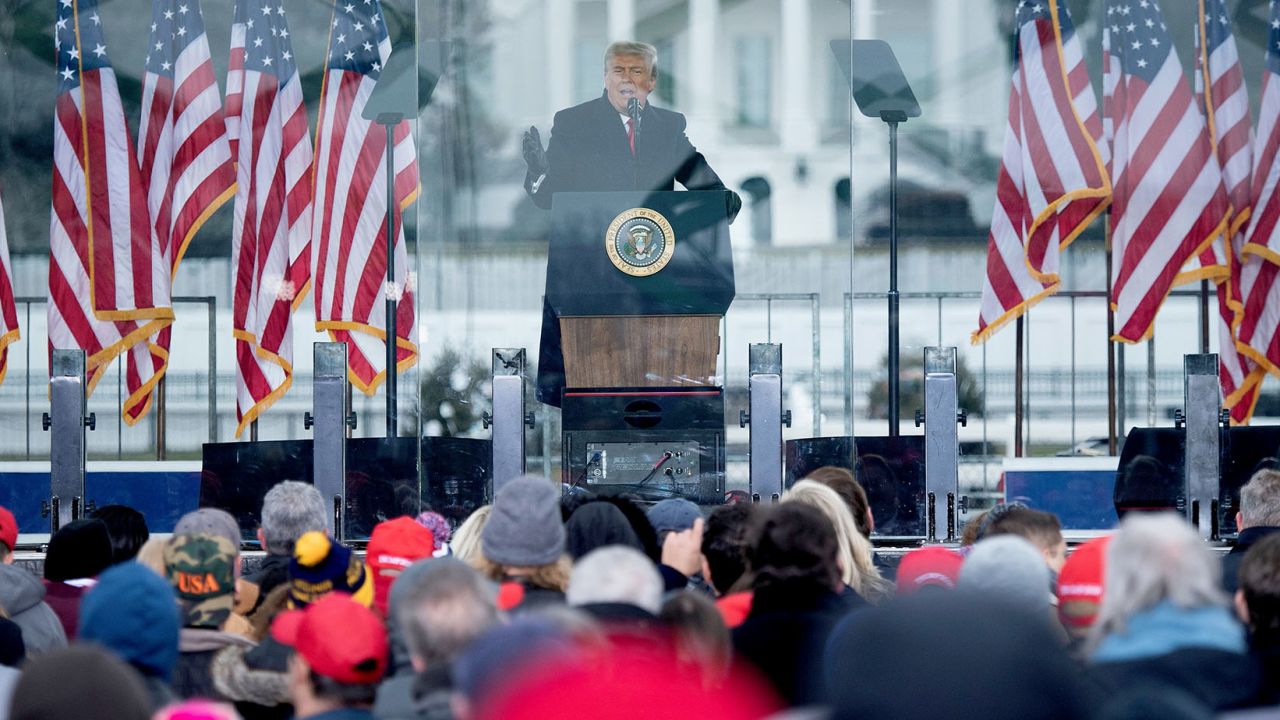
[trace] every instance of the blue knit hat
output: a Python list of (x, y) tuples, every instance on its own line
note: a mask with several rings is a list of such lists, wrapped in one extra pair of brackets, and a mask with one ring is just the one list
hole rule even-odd
[(172, 585), (153, 570), (133, 560), (112, 567), (101, 574), (96, 585), (84, 596), (80, 604), (78, 640), (100, 644), (144, 674), (169, 681), (178, 656), (179, 630), (180, 626), (179, 609)]

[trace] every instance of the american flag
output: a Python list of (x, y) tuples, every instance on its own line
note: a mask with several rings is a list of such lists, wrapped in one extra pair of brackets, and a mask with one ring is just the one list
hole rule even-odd
[(307, 293), (310, 277), (311, 171), (312, 155), (307, 116), (283, 4), (278, 0), (236, 0), (228, 81), (228, 130), (236, 150), (237, 175), (232, 256), (236, 268), (233, 284), (233, 321), (236, 344), (237, 388), (237, 435), (291, 387), (293, 357), (291, 315)]
[(1116, 340), (1134, 343), (1149, 339), (1154, 329), (1155, 316), (1185, 263), (1206, 249), (1226, 229), (1229, 203), (1202, 114), (1196, 105), (1157, 3), (1151, 0), (1108, 0), (1104, 22), (1104, 130), (1112, 151), (1110, 174), (1114, 184), (1112, 211), (1112, 304), (1116, 319)]
[(12, 267), (10, 262), (4, 220), (3, 207), (0, 203), (0, 383), (3, 382), (7, 369), (7, 347), (20, 338), (17, 317), (16, 300), (12, 282)]
[[(1216, 238), (1211, 249), (1202, 254), (1200, 264), (1207, 267), (1221, 262), (1225, 277), (1218, 278), (1220, 380), (1226, 405), (1235, 423), (1248, 423), (1257, 399), (1257, 385), (1263, 373), (1248, 357), (1237, 350), (1236, 328), (1241, 307), (1242, 260), (1256, 266), (1258, 261), (1242, 257), (1244, 225), (1249, 216), (1249, 187), (1252, 168), (1252, 134), (1248, 96), (1230, 21), (1223, 0), (1200, 0), (1195, 44), (1197, 48), (1195, 82), (1196, 93), (1207, 122), (1210, 137), (1230, 203), (1231, 218), (1226, 232)], [(1256, 275), (1256, 267), (1250, 273)]]
[[(54, 157), (51, 226), (48, 319), (50, 349), (76, 348), (85, 350), (89, 392), (113, 358), (160, 332), (172, 322), (169, 267), (150, 221), (145, 190), (124, 115), (95, 0), (58, 0), (54, 32), (58, 81), (54, 123)], [(126, 418), (137, 406), (125, 404)]]
[(1060, 284), (1058, 270), (1060, 249), (1068, 244), (1108, 205), (1110, 188), (1105, 166), (1105, 147), (1100, 144), (1102, 129), (1081, 48), (1067, 9), (1056, 0), (1020, 1), (1016, 13), (1018, 59), (1013, 74), (1002, 162), (997, 183), (997, 197), (988, 241), (987, 274), (977, 330), (971, 335), (974, 343), (980, 342), (1042, 298), (1056, 291)]
[[(385, 128), (360, 117), (392, 48), (378, 0), (337, 0), (333, 14), (317, 132), (315, 163), (315, 217), (312, 242), (317, 330), (328, 331), (332, 340), (347, 342), (350, 382), (371, 396), (385, 377), (385, 299), (389, 296), (397, 299), (397, 366), (404, 370), (416, 361), (417, 348), (410, 339), (414, 324), (414, 304), (402, 223), (398, 222), (394, 250), (396, 276), (390, 285), (386, 278), (386, 232)], [(394, 195), (400, 212), (412, 202), (418, 190), (415, 149), (407, 120), (394, 128)]]
[[(152, 0), (152, 16), (143, 83), (142, 110), (139, 131), (139, 164), (147, 190), (149, 212), (173, 278), (191, 240), (206, 220), (234, 194), (235, 177), (226, 136), (222, 105), (198, 0)], [(166, 328), (153, 343), (140, 343), (130, 350), (127, 385), (135, 410), (125, 417), (130, 424), (138, 422), (149, 408), (151, 391), (166, 371), (171, 331)]]
[(1280, 147), (1280, 6), (1273, 0), (1270, 5), (1270, 24), (1262, 86), (1257, 135), (1253, 149), (1254, 167), (1249, 196), (1252, 213), (1245, 234), (1241, 288), (1244, 304), (1239, 331), (1240, 340), (1248, 344), (1241, 349), (1266, 370), (1280, 377), (1280, 285), (1277, 281), (1280, 270), (1280, 193), (1280, 164), (1277, 151)]

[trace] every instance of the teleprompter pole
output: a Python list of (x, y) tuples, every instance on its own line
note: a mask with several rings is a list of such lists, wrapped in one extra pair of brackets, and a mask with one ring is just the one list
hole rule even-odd
[(385, 286), (386, 342), (386, 435), (390, 439), (398, 435), (397, 402), (398, 371), (397, 364), (398, 344), (397, 321), (398, 299), (402, 290), (395, 287), (395, 265), (394, 248), (396, 235), (395, 228), (396, 206), (394, 176), (394, 129), (399, 120), (398, 116), (395, 121), (384, 123), (386, 135), (385, 159), (387, 188), (386, 251), (387, 278)]
[(897, 278), (898, 235), (897, 220), (897, 135), (899, 122), (906, 120), (905, 113), (886, 112), (881, 114), (889, 129), (890, 162), (889, 210), (890, 232), (888, 311), (888, 433), (890, 437), (897, 437), (900, 433), (899, 421), (900, 409), (900, 377), (899, 362), (900, 300)]

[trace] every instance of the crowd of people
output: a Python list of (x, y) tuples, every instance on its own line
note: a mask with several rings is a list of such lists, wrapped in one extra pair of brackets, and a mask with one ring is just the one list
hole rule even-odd
[[(1260, 470), (1239, 493), (1239, 542), (1224, 559), (1175, 514), (1130, 512), (1111, 533), (1068, 550), (1055, 515), (1014, 504), (998, 506), (968, 522), (961, 547), (921, 546), (888, 563), (868, 539), (876, 523), (863, 489), (848, 471), (826, 468), (793, 485), (775, 505), (731, 504), (708, 510), (677, 498), (646, 506), (626, 497), (568, 493), (539, 477), (517, 477), (456, 528), (434, 512), (385, 520), (374, 528), (363, 557), (328, 534), (325, 501), (309, 483), (281, 482), (266, 494), (256, 528), (243, 528), (225, 511), (203, 507), (183, 516), (170, 536), (150, 536), (144, 516), (129, 507), (107, 506), (58, 530), (49, 541), (41, 578), (13, 563), (18, 531), (12, 512), (0, 510), (0, 720), (118, 720), (558, 718), (1161, 718), (1168, 720), (1248, 713), (1280, 703), (1280, 471)], [(242, 530), (251, 530), (266, 555), (246, 571)]]

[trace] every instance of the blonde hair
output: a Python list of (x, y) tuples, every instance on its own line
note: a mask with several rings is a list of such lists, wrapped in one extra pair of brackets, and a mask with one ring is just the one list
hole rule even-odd
[(481, 569), (477, 561), (481, 558), (480, 543), (481, 532), (487, 522), (492, 509), (492, 505), (484, 505), (473, 512), (457, 529), (453, 534), (450, 543), (450, 547), (455, 557), (477, 569)]
[(873, 547), (868, 539), (858, 531), (851, 512), (837, 493), (829, 487), (813, 480), (800, 480), (781, 496), (780, 503), (798, 502), (815, 508), (831, 521), (837, 534), (838, 558), (843, 582), (864, 597), (870, 593), (879, 595), (882, 591), (883, 580), (874, 565), (872, 557)]
[(151, 569), (163, 578), (167, 578), (167, 572), (164, 560), (164, 552), (170, 538), (152, 535), (141, 547), (135, 559), (139, 563)]
[[(529, 572), (521, 572), (517, 575), (533, 586), (563, 592), (567, 591), (573, 565), (569, 555), (562, 555), (553, 563), (521, 569)], [(514, 568), (495, 563), (480, 553), (469, 563), (488, 579), (501, 582), (513, 579), (517, 574), (511, 572)]]

